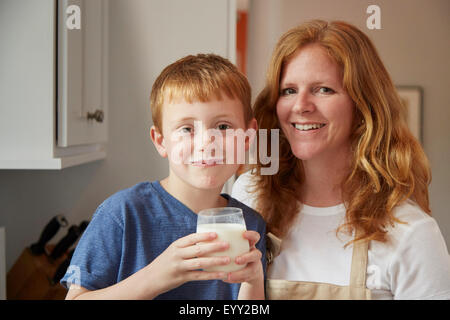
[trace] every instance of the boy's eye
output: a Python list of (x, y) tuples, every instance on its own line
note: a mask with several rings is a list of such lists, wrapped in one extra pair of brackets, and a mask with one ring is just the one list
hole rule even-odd
[(280, 94), (283, 96), (289, 95), (291, 94), (295, 94), (296, 92), (297, 91), (293, 88), (284, 88), (286, 89), (282, 89)]
[(192, 132), (192, 128), (188, 127), (183, 127), (180, 129), (182, 133), (190, 133)]
[(216, 127), (220, 130), (226, 130), (231, 128), (231, 126), (227, 124), (220, 124)]

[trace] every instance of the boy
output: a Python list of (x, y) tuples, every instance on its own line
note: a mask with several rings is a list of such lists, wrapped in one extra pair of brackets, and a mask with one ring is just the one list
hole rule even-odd
[[(224, 184), (241, 166), (233, 159), (236, 155), (235, 136), (227, 134), (233, 130), (256, 130), (256, 121), (253, 117), (250, 105), (250, 87), (247, 80), (228, 60), (212, 54), (201, 54), (181, 59), (165, 68), (154, 83), (150, 99), (154, 125), (151, 129), (151, 138), (160, 155), (169, 159), (169, 176), (161, 181), (145, 182), (117, 193), (109, 198), (99, 206), (77, 247), (68, 270), (61, 283), (70, 289), (65, 299), (237, 299), (264, 299), (265, 243), (263, 236), (265, 232), (265, 222), (256, 212), (228, 195), (220, 193)], [(243, 232), (243, 237), (249, 240), (251, 250), (235, 259), (236, 264), (247, 265), (243, 269), (230, 273), (199, 270), (212, 266), (225, 265), (231, 262), (229, 257), (223, 256), (207, 257), (209, 253), (220, 253), (228, 248), (230, 244), (211, 240), (217, 237), (216, 233), (196, 233), (196, 213), (204, 209), (228, 206), (242, 208), (248, 232)], [(249, 147), (250, 141), (245, 141), (245, 150)], [(205, 131), (215, 133), (204, 135)], [(233, 154), (229, 152), (234, 145)]]

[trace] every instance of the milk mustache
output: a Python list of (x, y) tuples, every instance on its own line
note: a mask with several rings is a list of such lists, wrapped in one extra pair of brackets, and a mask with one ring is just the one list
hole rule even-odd
[(234, 223), (218, 223), (214, 224), (201, 224), (197, 226), (197, 233), (210, 232), (217, 232), (217, 238), (213, 241), (221, 241), (229, 243), (229, 247), (227, 250), (204, 255), (208, 257), (219, 256), (226, 256), (230, 257), (231, 261), (229, 264), (210, 267), (203, 270), (205, 271), (212, 272), (231, 272), (239, 270), (245, 267), (247, 265), (238, 265), (234, 262), (236, 257), (249, 251), (249, 243), (247, 239), (243, 238), (243, 234), (246, 230), (245, 225)]

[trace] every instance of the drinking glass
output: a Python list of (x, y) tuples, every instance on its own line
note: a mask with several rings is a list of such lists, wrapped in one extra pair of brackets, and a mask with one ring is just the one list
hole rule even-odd
[(249, 251), (249, 241), (242, 236), (246, 229), (245, 221), (243, 216), (242, 209), (233, 207), (223, 207), (221, 208), (214, 208), (202, 210), (198, 213), (197, 226), (197, 233), (210, 232), (216, 232), (218, 237), (212, 241), (223, 241), (229, 243), (229, 247), (227, 250), (204, 255), (209, 257), (218, 256), (230, 256), (231, 262), (226, 265), (215, 266), (204, 269), (206, 271), (213, 272), (231, 272), (239, 270), (245, 267), (245, 265), (238, 265), (234, 262), (236, 257)]

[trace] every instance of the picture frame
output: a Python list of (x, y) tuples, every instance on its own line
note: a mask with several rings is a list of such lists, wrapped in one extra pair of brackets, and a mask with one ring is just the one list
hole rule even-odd
[(407, 123), (409, 128), (413, 134), (418, 140), (423, 145), (422, 133), (423, 121), (423, 89), (419, 86), (396, 86), (399, 96), (406, 108), (407, 114)]

